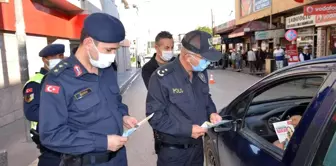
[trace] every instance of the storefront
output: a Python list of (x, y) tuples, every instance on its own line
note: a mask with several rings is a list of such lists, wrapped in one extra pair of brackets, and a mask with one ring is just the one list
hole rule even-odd
[(286, 44), (280, 42), (284, 37), (285, 33), (285, 30), (283, 29), (276, 29), (276, 30), (258, 31), (255, 32), (255, 40), (256, 40), (258, 44), (257, 46), (262, 48), (261, 49), (264, 51), (267, 49), (273, 49), (273, 48), (276, 44), (280, 44), (281, 43), (281, 45)]
[(329, 14), (325, 15), (317, 15), (316, 18), (316, 25), (319, 33), (318, 34), (317, 39), (318, 47), (320, 48), (318, 51), (318, 55), (321, 56), (325, 56), (333, 54), (336, 54), (336, 14)]
[[(292, 29), (296, 30), (298, 34), (297, 40), (292, 42), (292, 44), (297, 44), (297, 45), (299, 52), (301, 52), (305, 46), (311, 46), (311, 50), (313, 55), (317, 55), (316, 48), (317, 48), (317, 44), (316, 39), (317, 33), (315, 27), (315, 16), (306, 16), (303, 14), (299, 14), (297, 15), (292, 16), (286, 18), (286, 28), (287, 30)], [(281, 42), (285, 42), (287, 41), (283, 41)]]
[(228, 51), (230, 49), (232, 49), (232, 45), (230, 48), (230, 44), (235, 41), (226, 40), (228, 39), (228, 34), (232, 32), (236, 27), (235, 22), (235, 20), (231, 20), (231, 21), (226, 22), (220, 25), (215, 27), (214, 30), (215, 34), (220, 35), (221, 37), (221, 49), (222, 53), (224, 53)]

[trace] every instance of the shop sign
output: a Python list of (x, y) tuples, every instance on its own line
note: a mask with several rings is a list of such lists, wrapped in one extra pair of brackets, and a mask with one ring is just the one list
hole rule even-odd
[(331, 14), (336, 13), (336, 3), (333, 3), (329, 4), (324, 4), (314, 5), (304, 6), (304, 15), (312, 15), (327, 14)]
[(271, 6), (271, 0), (254, 0), (254, 12), (256, 12), (260, 10), (262, 10)]
[(316, 26), (322, 26), (327, 25), (336, 24), (336, 13), (332, 14), (322, 15), (317, 15), (316, 18)]
[(232, 21), (229, 21), (219, 25), (220, 26), (215, 27), (215, 30), (216, 32), (230, 28), (234, 26), (235, 26), (235, 20), (230, 20)]
[(317, 57), (325, 56), (326, 42), (327, 38), (326, 37), (326, 30), (324, 29), (320, 29), (320, 27), (317, 31), (317, 37), (318, 35), (317, 40)]
[(314, 33), (314, 28), (301, 28), (297, 30), (298, 34), (298, 36), (312, 36), (316, 33)]
[(299, 62), (299, 59), (297, 45), (295, 44), (289, 44), (291, 45), (286, 45), (286, 55), (289, 56), (288, 62), (290, 63), (294, 63)]
[(240, 13), (242, 17), (249, 15), (253, 12), (253, 0), (240, 0), (241, 3), (239, 4), (241, 4)]
[(298, 15), (297, 15), (289, 17), (286, 18), (286, 29), (294, 29), (304, 27), (310, 26), (314, 26), (315, 24), (315, 16), (304, 16), (304, 14), (300, 14)]
[(294, 30), (288, 30), (285, 34), (285, 38), (289, 41), (293, 41), (297, 39), (298, 35), (296, 31)]
[(285, 36), (285, 30), (283, 29), (277, 29), (279, 30), (275, 30), (261, 31), (256, 31), (255, 34), (255, 39), (258, 40), (263, 40), (275, 38), (280, 38)]

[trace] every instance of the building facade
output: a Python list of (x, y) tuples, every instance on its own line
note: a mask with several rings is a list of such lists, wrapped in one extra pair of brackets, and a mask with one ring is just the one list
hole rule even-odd
[[(33, 76), (42, 67), (43, 63), (38, 54), (41, 49), (49, 44), (58, 43), (65, 45), (65, 56), (70, 56), (70, 50), (79, 45), (79, 39), (82, 26), (84, 20), (88, 14), (96, 12), (105, 12), (119, 18), (117, 7), (113, 0), (85, 0), (81, 1), (75, 0), (22, 0), (23, 15), (26, 35), (26, 49), (27, 55), (29, 76)], [(1, 61), (0, 74), (0, 127), (11, 123), (23, 117), (22, 102), (22, 88), (17, 39), (15, 34), (16, 30), (15, 7), (14, 0), (8, 0), (6, 1), (0, 1), (0, 57)], [(130, 68), (129, 53), (128, 49), (129, 45), (127, 41), (123, 41), (117, 55), (118, 72), (123, 72)]]

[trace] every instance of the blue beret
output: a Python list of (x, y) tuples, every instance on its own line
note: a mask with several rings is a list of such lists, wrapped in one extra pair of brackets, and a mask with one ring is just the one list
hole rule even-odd
[(59, 54), (63, 54), (65, 51), (65, 46), (62, 44), (51, 44), (45, 47), (39, 52), (39, 56), (42, 57), (51, 56)]
[(84, 32), (85, 32), (91, 37), (95, 40), (106, 43), (118, 43), (124, 40), (125, 38), (125, 30), (123, 25), (120, 20), (108, 14), (102, 13), (93, 13), (86, 18), (84, 22)]

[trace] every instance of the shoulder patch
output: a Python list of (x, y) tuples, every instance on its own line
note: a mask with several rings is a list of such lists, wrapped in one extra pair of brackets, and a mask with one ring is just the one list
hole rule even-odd
[(157, 75), (161, 77), (163, 77), (173, 72), (174, 71), (173, 68), (168, 68), (170, 69), (166, 68), (159, 68), (156, 72)]
[(61, 61), (60, 63), (55, 66), (51, 71), (50, 69), (50, 73), (51, 73), (56, 76), (58, 76), (60, 74), (66, 69), (70, 67), (69, 63), (65, 61)]

